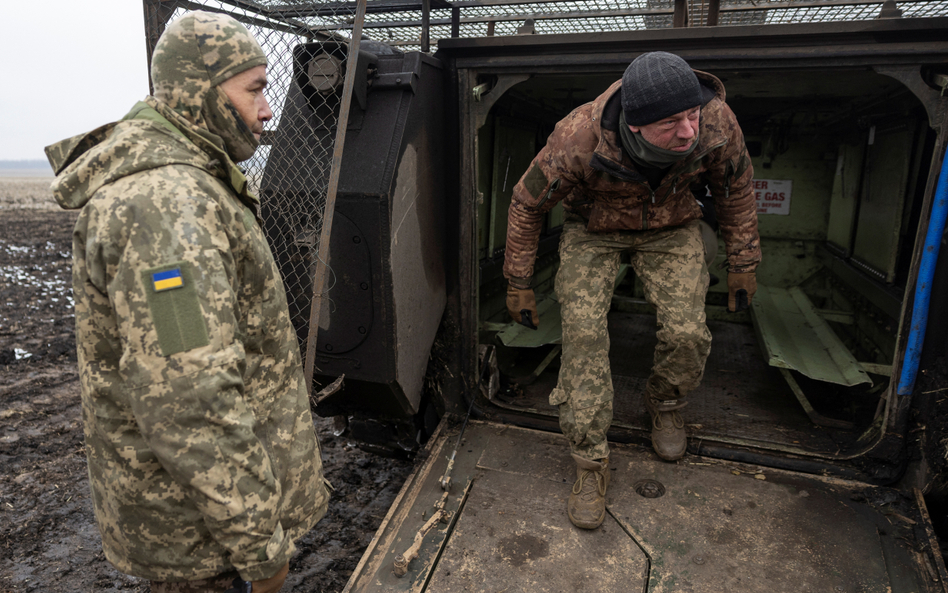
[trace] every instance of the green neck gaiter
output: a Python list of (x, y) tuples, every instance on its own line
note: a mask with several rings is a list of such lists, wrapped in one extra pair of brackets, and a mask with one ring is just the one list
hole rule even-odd
[(666, 169), (677, 162), (687, 157), (694, 151), (698, 144), (697, 136), (687, 152), (679, 152), (660, 148), (650, 143), (643, 138), (640, 133), (635, 133), (631, 131), (626, 123), (624, 113), (620, 113), (619, 128), (619, 133), (623, 148), (629, 156), (636, 164), (651, 168)]

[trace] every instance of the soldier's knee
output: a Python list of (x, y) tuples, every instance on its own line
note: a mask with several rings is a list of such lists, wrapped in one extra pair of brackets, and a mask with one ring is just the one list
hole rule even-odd
[(671, 326), (666, 326), (666, 332), (665, 341), (670, 344), (678, 348), (693, 348), (697, 350), (705, 350), (709, 348), (711, 343), (711, 336), (709, 331), (704, 323), (693, 323)]
[(608, 348), (607, 325), (605, 321), (605, 314), (600, 320), (593, 316), (569, 324), (564, 318), (563, 327), (563, 335), (564, 343), (568, 341), (570, 346), (586, 353), (595, 353)]

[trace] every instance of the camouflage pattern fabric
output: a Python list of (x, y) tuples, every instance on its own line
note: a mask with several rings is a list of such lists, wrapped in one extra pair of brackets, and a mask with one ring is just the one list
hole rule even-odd
[(205, 129), (214, 135), (236, 162), (250, 158), (259, 143), (224, 93), (218, 90), (217, 85), (244, 71), (267, 63), (266, 57), (258, 43), (242, 24), (223, 14), (196, 11), (177, 19), (168, 26), (157, 44), (152, 58), (151, 77), (156, 98), (181, 115), (194, 126)]
[(555, 292), (561, 307), (563, 346), (558, 383), (550, 397), (550, 404), (559, 406), (560, 428), (570, 441), (573, 454), (592, 461), (604, 458), (610, 454), (606, 437), (613, 415), (613, 388), (608, 356), (610, 347), (607, 319), (622, 253), (630, 250), (633, 269), (644, 284), (646, 299), (656, 307), (658, 331), (652, 374), (648, 382), (650, 394), (659, 399), (680, 399), (699, 385), (710, 349), (711, 337), (706, 325), (704, 302), (709, 280), (698, 221), (693, 221), (673, 228), (634, 232), (589, 233), (582, 222), (573, 218), (565, 223), (559, 246), (560, 265), (555, 281)]
[(136, 105), (125, 119), (47, 148), (47, 154), (58, 176), (51, 189), (63, 208), (82, 208), (75, 228), (73, 281), (85, 441), (93, 503), (106, 557), (122, 572), (158, 581), (207, 579), (235, 570), (247, 581), (266, 579), (281, 569), (295, 549), (293, 543), (325, 514), (328, 498), (295, 332), (289, 318), (283, 284), (257, 218), (258, 203), (220, 137), (199, 122), (209, 85), (197, 85), (172, 94), (182, 101), (173, 107), (152, 97)]
[(221, 593), (233, 588), (233, 581), (240, 578), (236, 572), (230, 572), (225, 574), (210, 578), (187, 581), (179, 581), (175, 582), (163, 581), (150, 581), (150, 593)]
[(577, 108), (557, 124), (554, 131), (513, 190), (513, 199), (509, 208), (504, 270), (506, 278), (525, 279), (532, 277), (543, 214), (562, 200), (566, 211), (584, 218), (589, 232), (669, 228), (700, 218), (702, 212), (689, 188), (696, 183), (707, 185), (711, 191), (725, 244), (730, 270), (736, 272), (754, 271), (761, 259), (755, 200), (752, 188), (753, 170), (736, 117), (725, 102), (725, 87), (715, 76), (695, 70), (700, 83), (716, 91), (715, 98), (701, 108), (698, 145), (690, 155), (671, 167), (654, 191), (623, 150), (618, 133), (621, 80), (615, 83), (595, 100)]

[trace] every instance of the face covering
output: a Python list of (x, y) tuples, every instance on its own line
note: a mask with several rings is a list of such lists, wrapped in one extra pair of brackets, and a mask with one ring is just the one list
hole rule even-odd
[(252, 132), (240, 116), (233, 104), (219, 87), (213, 87), (207, 92), (203, 105), (203, 111), (207, 128), (212, 133), (220, 137), (229, 156), (236, 162), (240, 162), (250, 158), (259, 144)]
[(650, 143), (644, 139), (640, 133), (632, 132), (626, 122), (624, 113), (620, 113), (619, 133), (623, 148), (634, 162), (647, 167), (664, 169), (687, 157), (694, 151), (698, 144), (698, 136), (696, 136), (690, 148), (685, 153), (661, 148)]
[(237, 112), (233, 104), (219, 88), (221, 83), (246, 70), (267, 63), (266, 57), (257, 42), (245, 27), (232, 18), (221, 14), (196, 11), (175, 20), (166, 29), (157, 43), (153, 56), (151, 75), (155, 91), (154, 96), (198, 128), (205, 128), (222, 141), (224, 149), (236, 163), (249, 158), (258, 144), (252, 133)]

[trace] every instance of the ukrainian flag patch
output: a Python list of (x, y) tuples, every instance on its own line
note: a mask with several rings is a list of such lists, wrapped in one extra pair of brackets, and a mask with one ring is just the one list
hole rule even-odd
[(141, 280), (150, 311), (150, 317), (162, 356), (169, 356), (209, 344), (206, 316), (202, 298), (198, 293), (201, 276), (195, 275), (195, 263), (181, 260), (141, 271)]
[(152, 273), (152, 282), (154, 291), (159, 292), (182, 287), (184, 284), (180, 266), (169, 270)]

